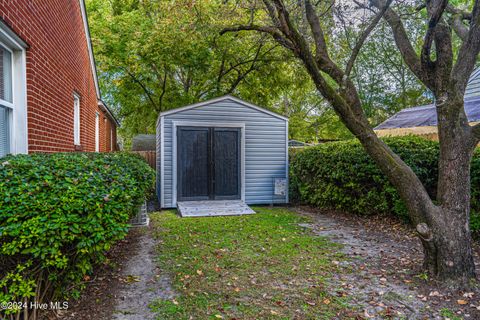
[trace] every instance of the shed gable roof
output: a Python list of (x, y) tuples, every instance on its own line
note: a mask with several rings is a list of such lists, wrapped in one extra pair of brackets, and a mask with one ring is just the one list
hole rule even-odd
[(264, 113), (269, 115), (283, 120), (288, 122), (288, 118), (266, 109), (255, 105), (230, 95), (226, 95), (224, 96), (212, 99), (202, 102), (174, 109), (160, 113), (159, 118), (162, 117), (200, 107), (207, 105), (224, 101), (230, 100), (244, 106)]

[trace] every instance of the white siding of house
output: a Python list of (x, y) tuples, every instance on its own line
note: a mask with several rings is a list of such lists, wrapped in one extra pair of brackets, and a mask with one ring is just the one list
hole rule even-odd
[[(181, 121), (227, 123), (245, 123), (245, 200), (247, 204), (269, 204), (273, 200), (277, 203), (284, 203), (288, 201), (288, 197), (283, 199), (273, 198), (273, 178), (287, 178), (288, 159), (287, 154), (287, 135), (288, 121), (250, 107), (230, 99), (226, 99), (160, 117), (157, 125), (157, 184), (157, 190), (162, 207), (175, 207), (173, 196), (173, 157), (172, 153), (173, 147), (173, 121)], [(161, 166), (163, 156), (163, 173)], [(163, 140), (160, 138), (163, 130)], [(159, 189), (162, 184), (163, 192)]]
[(465, 99), (476, 98), (480, 97), (480, 68), (479, 66), (472, 74), (469, 80), (466, 90), (465, 95)]

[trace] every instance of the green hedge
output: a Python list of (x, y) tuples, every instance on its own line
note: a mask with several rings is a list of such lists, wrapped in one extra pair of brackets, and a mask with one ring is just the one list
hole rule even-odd
[[(378, 214), (395, 214), (403, 217), (407, 217), (406, 207), (395, 190), (364, 150), (358, 141), (353, 140), (323, 144), (291, 153), (290, 166), (291, 194), (292, 200), (326, 208), (332, 208), (365, 215)], [(418, 137), (409, 136), (397, 138), (389, 138), (383, 139), (413, 170), (420, 178), (430, 195), (434, 198), (436, 194), (438, 171), (438, 163), (439, 147), (438, 142), (428, 140)], [(477, 151), (472, 162), (472, 208), (474, 212), (480, 212), (480, 152)], [(475, 214), (472, 220), (472, 226), (475, 230), (480, 228), (480, 220)]]
[[(95, 154), (78, 153), (40, 154), (11, 156), (0, 159), (0, 302), (39, 300), (44, 294), (44, 301), (78, 295), (83, 277), (92, 271), (92, 267), (105, 259), (105, 252), (118, 240), (124, 238), (128, 230), (128, 221), (137, 211), (138, 207), (152, 190), (154, 183), (154, 172), (143, 159), (135, 155), (123, 153)], [(13, 313), (12, 309), (0, 311), (0, 315)]]

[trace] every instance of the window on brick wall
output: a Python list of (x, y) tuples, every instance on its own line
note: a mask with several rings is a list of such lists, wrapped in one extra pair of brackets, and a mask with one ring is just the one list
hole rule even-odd
[(80, 145), (80, 97), (76, 94), (74, 94), (74, 105), (73, 103), (74, 109), (74, 144), (76, 145)]
[(26, 54), (25, 50), (27, 46), (9, 27), (4, 24), (0, 21), (0, 158), (10, 153), (15, 154), (28, 152), (27, 121), (26, 86)]
[(96, 112), (95, 121), (95, 152), (99, 152), (100, 150), (100, 136), (99, 138), (100, 131), (99, 125), (100, 127), (100, 116), (98, 112)]
[(11, 113), (14, 107), (12, 97), (12, 52), (4, 46), (0, 44), (0, 157), (2, 157), (9, 153), (11, 149), (10, 132)]

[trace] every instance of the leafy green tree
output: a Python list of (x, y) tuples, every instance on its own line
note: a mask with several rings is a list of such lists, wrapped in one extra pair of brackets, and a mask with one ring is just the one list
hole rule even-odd
[[(127, 145), (131, 137), (138, 133), (154, 133), (156, 119), (159, 112), (226, 94), (232, 94), (290, 117), (290, 138), (312, 142), (324, 139), (344, 139), (352, 136), (335, 113), (329, 103), (318, 94), (313, 83), (303, 68), (292, 58), (292, 54), (280, 49), (279, 44), (264, 35), (254, 34), (218, 35), (222, 28), (233, 23), (244, 24), (265, 14), (252, 3), (227, 2), (223, 4), (213, 0), (201, 1), (181, 0), (177, 1), (127, 0), (88, 0), (87, 5), (101, 88), (105, 99), (122, 121), (121, 134), (126, 139)], [(410, 73), (389, 40), (388, 29), (384, 28), (373, 34), (358, 57), (352, 76), (359, 85), (359, 93), (369, 107), (367, 113), (372, 124), (377, 124), (401, 108), (419, 103), (424, 89)], [(353, 45), (352, 40), (359, 28), (345, 27), (341, 33), (334, 28), (336, 17), (327, 9), (324, 26), (332, 31), (328, 38), (332, 44), (336, 44), (335, 55), (346, 58)], [(396, 77), (396, 68), (403, 70), (403, 77)], [(381, 53), (383, 63), (372, 63)], [(309, 28), (305, 22), (301, 28)]]
[[(460, 6), (446, 0), (402, 1), (385, 0), (353, 1), (359, 9), (371, 12), (369, 22), (362, 26), (347, 59), (339, 59), (330, 35), (335, 33), (328, 29), (331, 19), (327, 12), (339, 8), (332, 5), (325, 9), (326, 2), (283, 0), (265, 0), (258, 2), (258, 8), (266, 14), (247, 24), (230, 26), (221, 33), (242, 33), (247, 30), (269, 35), (299, 59), (310, 76), (317, 90), (332, 106), (343, 122), (355, 136), (398, 192), (405, 203), (424, 249), (424, 266), (432, 276), (453, 286), (469, 286), (476, 276), (469, 225), (471, 207), (470, 174), (472, 155), (480, 140), (480, 125), (470, 126), (464, 108), (464, 96), (469, 77), (474, 69), (480, 50), (480, 1), (462, 1)], [(387, 23), (393, 35), (393, 40), (406, 65), (415, 76), (434, 95), (437, 114), (440, 149), (438, 164), (438, 187), (435, 197), (430, 196), (416, 173), (390, 148), (373, 131), (358, 85), (352, 76), (353, 67), (366, 40), (381, 20)], [(408, 33), (406, 25), (417, 19), (422, 19), (421, 39), (418, 44), (416, 37)]]
[[(127, 139), (136, 133), (154, 133), (156, 118), (160, 112), (226, 94), (233, 94), (252, 102), (277, 111), (274, 102), (279, 100), (279, 88), (286, 87), (291, 83), (291, 73), (287, 62), (292, 60), (292, 56), (280, 49), (278, 44), (265, 35), (252, 34), (220, 36), (219, 32), (223, 26), (233, 21), (245, 22), (244, 14), (223, 6), (219, 6), (217, 1), (148, 1), (117, 0), (110, 2), (99, 0), (87, 1), (93, 42), (100, 76), (100, 82), (106, 99), (122, 120), (122, 133)], [(247, 7), (240, 12), (249, 12)], [(302, 77), (308, 79), (304, 71)]]

